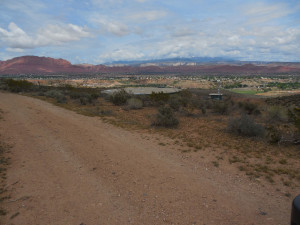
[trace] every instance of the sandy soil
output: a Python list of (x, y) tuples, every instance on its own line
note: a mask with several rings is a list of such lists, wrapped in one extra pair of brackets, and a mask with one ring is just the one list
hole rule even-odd
[[(14, 94), (0, 93), (0, 107), (3, 111), (4, 120), (0, 121), (1, 139), (13, 145), (11, 152), (12, 161), (8, 171), (7, 185), (12, 197), (4, 203), (8, 213), (3, 224), (40, 224), (75, 225), (84, 224), (88, 225), (99, 224), (221, 224), (288, 224), (290, 216), (290, 199), (275, 194), (267, 186), (263, 187), (238, 174), (232, 174), (199, 161), (191, 160), (182, 153), (174, 149), (173, 145), (161, 146), (153, 135), (124, 130), (102, 122), (100, 118), (83, 116), (39, 100)], [(18, 212), (20, 213), (12, 219), (10, 217)]]

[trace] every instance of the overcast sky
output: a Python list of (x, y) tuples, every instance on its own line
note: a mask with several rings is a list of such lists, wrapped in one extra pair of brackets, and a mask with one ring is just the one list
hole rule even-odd
[(177, 57), (227, 57), (241, 60), (270, 61), (300, 61), (300, 0), (159, 0), (17, 0), (0, 0), (0, 60), (6, 60), (17, 56), (28, 55), (46, 56), (66, 59), (74, 63), (87, 63), (98, 64), (118, 60), (138, 60)]

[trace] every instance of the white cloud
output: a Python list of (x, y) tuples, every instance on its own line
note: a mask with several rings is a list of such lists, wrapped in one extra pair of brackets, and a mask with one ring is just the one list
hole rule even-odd
[(34, 39), (27, 35), (22, 29), (18, 27), (15, 23), (11, 22), (8, 27), (8, 30), (7, 30), (0, 28), (0, 41), (6, 43), (12, 48), (32, 48), (34, 44)]
[(97, 21), (101, 26), (101, 31), (107, 33), (105, 32), (111, 33), (117, 36), (124, 36), (128, 34), (130, 32), (128, 26), (120, 22), (116, 21), (109, 21), (105, 19), (100, 19)]
[[(182, 27), (178, 27), (179, 33), (184, 35), (174, 35), (174, 33), (165, 33), (154, 39), (147, 39), (144, 41), (137, 44), (144, 54), (143, 58), (157, 58), (180, 57), (205, 56), (216, 57), (221, 56), (245, 59), (246, 60), (273, 60), (277, 58), (281, 55), (290, 54), (293, 52), (300, 52), (300, 29), (293, 28), (285, 29), (278, 27), (266, 27), (247, 29), (233, 28), (225, 31), (217, 29), (209, 31), (199, 30), (201, 31), (191, 30), (194, 32), (186, 31), (185, 33), (184, 24)], [(139, 52), (137, 49), (132, 52)], [(132, 50), (129, 46), (127, 49)], [(130, 56), (134, 58), (134, 54)]]
[(98, 58), (98, 62), (102, 62), (122, 60), (126, 60), (141, 59), (145, 56), (144, 53), (138, 51), (134, 46), (129, 46), (131, 47), (127, 47), (120, 49), (115, 49), (106, 53), (101, 54)]
[(38, 39), (38, 41), (42, 44), (47, 42), (55, 44), (56, 43), (58, 44), (64, 42), (77, 41), (84, 37), (88, 37), (92, 35), (88, 32), (86, 28), (71, 24), (67, 24), (65, 25), (49, 25), (46, 27), (39, 30)]
[(39, 30), (36, 35), (29, 35), (14, 23), (12, 21), (9, 25), (7, 30), (0, 28), (0, 41), (9, 46), (8, 50), (10, 51), (14, 48), (15, 49), (19, 49), (34, 48), (42, 46), (55, 45), (60, 45), (60, 44), (72, 41), (77, 41), (84, 37), (88, 37), (92, 35), (86, 30), (86, 28), (71, 24), (51, 25), (46, 26), (46, 27)]
[(20, 53), (24, 52), (24, 49), (18, 48), (7, 48), (5, 49), (7, 52), (11, 52)]

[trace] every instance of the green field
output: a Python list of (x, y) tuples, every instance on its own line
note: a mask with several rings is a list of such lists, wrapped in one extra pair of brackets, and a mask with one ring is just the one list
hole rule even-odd
[(246, 89), (245, 90), (237, 89), (231, 89), (230, 91), (232, 92), (241, 94), (254, 95), (258, 93), (263, 93), (263, 91), (259, 91)]

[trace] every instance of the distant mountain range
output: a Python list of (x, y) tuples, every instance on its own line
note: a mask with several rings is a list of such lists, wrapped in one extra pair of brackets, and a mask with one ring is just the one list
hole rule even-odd
[(103, 63), (106, 65), (121, 65), (119, 64), (128, 65), (133, 65), (152, 64), (162, 65), (177, 64), (179, 63), (184, 64), (189, 64), (193, 63), (200, 64), (212, 63), (239, 62), (233, 59), (218, 57), (200, 57), (182, 58), (178, 57), (176, 58), (159, 59), (147, 60), (125, 61), (115, 61), (108, 63)]
[(4, 61), (0, 61), (0, 75), (40, 74), (42, 75), (53, 74), (142, 74), (201, 74), (205, 73), (236, 74), (254, 74), (287, 73), (291, 73), (295, 72), (300, 73), (300, 63), (288, 62), (246, 62), (229, 59), (219, 58), (201, 58), (197, 57), (193, 58), (177, 58), (142, 61), (119, 61), (102, 65), (80, 64), (72, 64), (66, 60), (62, 59), (56, 59), (48, 57), (28, 56), (23, 56)]

